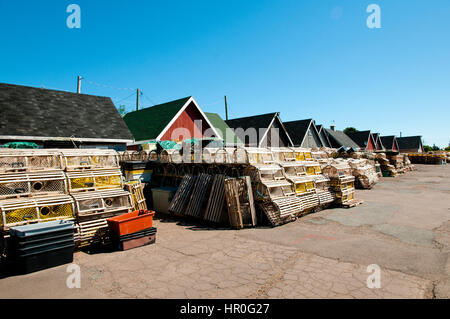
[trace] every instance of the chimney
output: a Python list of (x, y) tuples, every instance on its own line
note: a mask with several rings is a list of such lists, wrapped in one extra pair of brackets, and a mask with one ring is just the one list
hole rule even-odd
[(335, 125), (331, 125), (330, 128), (332, 131), (335, 131), (336, 126)]

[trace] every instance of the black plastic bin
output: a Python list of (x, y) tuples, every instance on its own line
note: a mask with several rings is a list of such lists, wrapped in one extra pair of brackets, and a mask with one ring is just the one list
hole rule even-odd
[(19, 274), (29, 273), (73, 262), (74, 242), (74, 237), (73, 222), (69, 221), (54, 221), (45, 223), (14, 227), (10, 228), (10, 250), (9, 250), (13, 273), (21, 273)]

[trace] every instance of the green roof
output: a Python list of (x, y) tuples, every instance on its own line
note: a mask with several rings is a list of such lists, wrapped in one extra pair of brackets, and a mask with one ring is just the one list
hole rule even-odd
[[(213, 126), (220, 135), (220, 138), (222, 138), (226, 144), (243, 144), (241, 140), (234, 134), (234, 132), (217, 113), (213, 113), (205, 112), (205, 114)], [(225, 137), (224, 139), (224, 135), (226, 135)]]
[(136, 141), (149, 140), (156, 139), (163, 130), (192, 96), (180, 99), (132, 112), (126, 114), (123, 119), (134, 137)]

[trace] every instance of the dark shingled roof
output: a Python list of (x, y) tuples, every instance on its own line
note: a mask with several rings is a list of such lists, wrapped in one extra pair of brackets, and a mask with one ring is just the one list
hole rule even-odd
[(371, 134), (370, 130), (366, 130), (368, 131), (362, 131), (347, 133), (348, 136), (362, 149), (366, 149), (370, 136), (371, 138)]
[(393, 150), (394, 143), (396, 143), (397, 144), (397, 148), (398, 150), (398, 143), (395, 137), (396, 136), (381, 136), (380, 138), (382, 143), (386, 150)]
[(331, 147), (331, 143), (323, 125), (316, 125), (316, 127), (323, 142), (325, 147)]
[(136, 141), (151, 140), (156, 138), (175, 116), (191, 97), (191, 96), (183, 98), (136, 111), (128, 113), (124, 116), (124, 121), (132, 133)]
[(284, 125), (288, 133), (291, 138), (294, 145), (301, 145), (307, 132), (309, 126), (312, 120), (313, 119), (306, 119), (304, 120), (292, 121), (288, 122), (284, 122)]
[(376, 149), (379, 150), (383, 150), (384, 148), (384, 146), (382, 142), (380, 137), (380, 133), (373, 133), (373, 135), (376, 145)]
[[(258, 143), (260, 143), (263, 136), (266, 130), (259, 130), (262, 129), (268, 129), (270, 124), (274, 118), (278, 113), (269, 113), (267, 114), (259, 115), (240, 118), (230, 120), (226, 120), (225, 123), (231, 128), (235, 130), (239, 128), (246, 130), (250, 128), (255, 128), (257, 132)], [(245, 144), (245, 136), (235, 131), (242, 142), (243, 141)]]
[(409, 137), (401, 137), (397, 138), (397, 142), (399, 147), (400, 152), (402, 150), (421, 149), (422, 143), (421, 136), (411, 136)]
[(338, 148), (342, 147), (351, 148), (356, 149), (354, 150), (360, 149), (359, 145), (356, 143), (348, 136), (344, 133), (344, 132), (336, 130), (326, 129), (325, 130), (328, 135), (330, 141), (333, 148)]
[(0, 83), (0, 135), (7, 136), (59, 137), (87, 138), (133, 140), (133, 137), (110, 98), (76, 93)]

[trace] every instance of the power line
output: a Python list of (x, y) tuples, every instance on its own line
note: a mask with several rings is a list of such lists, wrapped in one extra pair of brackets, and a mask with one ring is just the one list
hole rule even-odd
[(113, 89), (120, 90), (130, 90), (135, 91), (135, 89), (131, 88), (121, 88), (115, 87), (108, 85), (103, 84), (96, 82), (95, 82), (88, 80), (84, 77), (83, 78), (87, 83), (101, 87)]
[(156, 103), (148, 97), (145, 93), (141, 91), (141, 95), (145, 97), (151, 104), (152, 102), (152, 106), (156, 105)]

